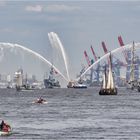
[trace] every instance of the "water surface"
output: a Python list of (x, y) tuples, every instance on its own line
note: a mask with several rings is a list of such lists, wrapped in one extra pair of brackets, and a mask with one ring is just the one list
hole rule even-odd
[[(22, 139), (42, 139), (46, 140), (50, 139), (59, 140), (67, 140), (71, 139), (78, 140), (82, 140), (104, 139), (108, 140), (119, 139), (123, 139), (129, 140), (140, 139), (140, 93), (123, 88), (119, 89), (117, 96), (102, 96), (98, 95), (99, 89), (95, 88), (90, 88), (88, 89), (47, 89), (31, 91), (17, 92), (12, 89), (0, 89), (0, 117), (7, 121), (12, 126), (13, 130), (13, 135), (6, 137), (0, 137), (0, 139)], [(31, 102), (41, 96), (48, 101), (48, 104), (34, 104)]]

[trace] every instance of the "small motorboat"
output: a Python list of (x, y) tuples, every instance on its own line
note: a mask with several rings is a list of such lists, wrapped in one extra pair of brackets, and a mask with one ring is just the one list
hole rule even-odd
[(38, 99), (32, 102), (33, 103), (43, 104), (47, 104), (48, 103), (45, 99), (41, 98), (38, 98)]
[(6, 132), (4, 131), (0, 131), (0, 136), (8, 136), (12, 134), (12, 131), (11, 130)]
[(4, 122), (3, 120), (4, 125), (3, 123), (3, 128), (4, 129), (0, 130), (0, 136), (7, 136), (12, 134), (12, 130), (10, 125), (5, 123)]
[(70, 81), (67, 86), (69, 88), (79, 88), (84, 89), (82, 88), (87, 88), (87, 86), (81, 83), (76, 82), (74, 81)]

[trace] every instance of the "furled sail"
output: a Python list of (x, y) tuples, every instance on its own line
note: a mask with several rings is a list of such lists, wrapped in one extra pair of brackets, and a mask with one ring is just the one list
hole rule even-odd
[(103, 78), (103, 89), (106, 89), (106, 77), (104, 73)]
[(112, 71), (112, 66), (111, 53), (110, 56), (110, 60), (109, 71), (108, 76), (107, 89), (113, 89), (114, 87), (114, 83)]

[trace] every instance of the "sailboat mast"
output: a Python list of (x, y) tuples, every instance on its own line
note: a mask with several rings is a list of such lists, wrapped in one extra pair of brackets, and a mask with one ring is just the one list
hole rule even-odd
[(112, 62), (111, 51), (109, 57), (110, 61), (109, 68), (108, 79), (107, 88), (109, 89), (113, 89), (114, 87), (114, 81), (112, 73)]
[(106, 89), (107, 84), (105, 83), (107, 83), (106, 78), (106, 64), (105, 66), (103, 78), (103, 89)]
[(131, 75), (131, 80), (134, 81), (134, 61), (135, 57), (134, 59), (135, 55), (134, 57), (135, 45), (133, 40), (132, 52), (132, 56), (131, 69), (131, 73), (130, 77)]
[(112, 62), (111, 51), (109, 56), (110, 60), (110, 65), (112, 71)]

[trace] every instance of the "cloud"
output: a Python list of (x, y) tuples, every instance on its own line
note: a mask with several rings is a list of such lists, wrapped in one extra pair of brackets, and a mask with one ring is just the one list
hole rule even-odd
[(27, 11), (34, 12), (42, 12), (43, 10), (43, 6), (39, 5), (35, 5), (33, 6), (26, 6), (25, 10)]
[(6, 1), (4, 0), (0, 0), (0, 6), (6, 6)]
[(17, 33), (24, 36), (27, 36), (31, 34), (31, 31), (26, 29), (21, 30), (14, 28), (0, 28), (0, 32), (3, 33), (4, 33), (8, 34), (6, 33), (11, 34), (11, 33), (14, 34), (16, 32)]
[(51, 5), (46, 5), (48, 6), (44, 5), (36, 5), (32, 6), (34, 5), (29, 5), (25, 7), (25, 10), (31, 12), (40, 12), (44, 11), (49, 12), (55, 12), (53, 13), (60, 12), (66, 12), (78, 10), (81, 8), (77, 6), (73, 6), (58, 4), (59, 5), (53, 4)]
[(0, 30), (1, 32), (12, 33), (14, 32), (14, 30), (10, 28), (3, 28), (1, 29)]
[(45, 7), (45, 10), (48, 12), (58, 12), (71, 11), (78, 10), (81, 8), (76, 6), (60, 5), (49, 5)]

